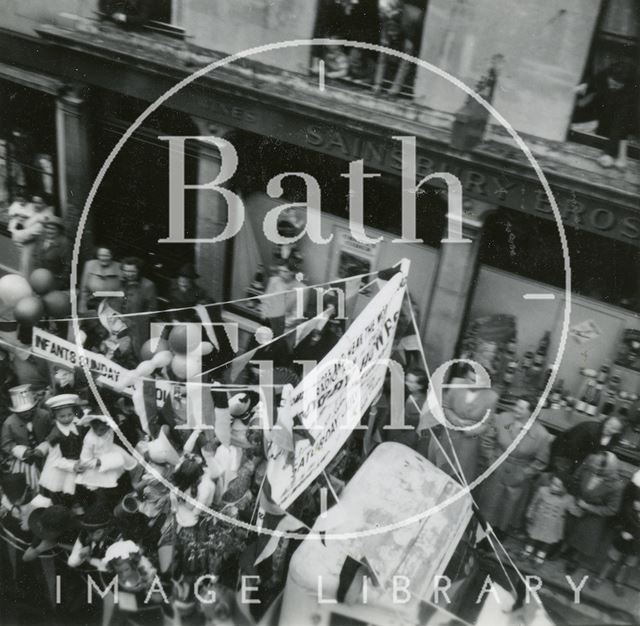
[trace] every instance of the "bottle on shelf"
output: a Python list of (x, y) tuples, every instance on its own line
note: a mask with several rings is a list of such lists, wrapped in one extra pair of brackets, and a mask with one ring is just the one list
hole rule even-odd
[(610, 366), (608, 362), (604, 362), (601, 366), (598, 372), (596, 380), (597, 383), (606, 384), (609, 378)]
[(533, 357), (533, 365), (541, 368), (544, 363), (546, 359), (547, 354), (550, 341), (550, 332), (546, 331), (543, 336)]
[(586, 414), (590, 416), (594, 416), (597, 414), (601, 399), (602, 395), (603, 387), (602, 383), (594, 382), (592, 386), (592, 392), (585, 410)]
[(563, 389), (564, 381), (561, 379), (559, 379), (554, 386), (549, 395), (549, 400), (551, 408), (555, 409), (560, 408), (563, 393)]
[(532, 349), (530, 348), (525, 351), (525, 352), (523, 356), (522, 364), (522, 368), (527, 369), (528, 369), (532, 366), (534, 357), (534, 353)]

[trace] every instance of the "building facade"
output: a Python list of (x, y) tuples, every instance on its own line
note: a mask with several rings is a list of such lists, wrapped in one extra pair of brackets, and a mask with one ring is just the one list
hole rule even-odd
[[(470, 96), (437, 73), (373, 51), (337, 43), (266, 49), (211, 72), (177, 91), (143, 120), (115, 157), (96, 190), (83, 238), (85, 256), (93, 244), (106, 243), (119, 255), (142, 255), (161, 286), (182, 263), (195, 262), (202, 287), (217, 301), (243, 300), (273, 261), (274, 245), (265, 238), (261, 225), (268, 210), (284, 203), (305, 203), (308, 189), (295, 177), (283, 181), (281, 197), (267, 194), (268, 181), (281, 172), (306, 172), (316, 177), (322, 195), (322, 228), (331, 245), (300, 241), (297, 252), (306, 284), (324, 283), (342, 276), (382, 269), (407, 256), (414, 263), (410, 286), (430, 367), (456, 356), (467, 325), (477, 317), (505, 313), (518, 319), (518, 352), (526, 353), (549, 331), (552, 353), (559, 346), (564, 309), (566, 266), (552, 209), (534, 169), (506, 129), (481, 111)], [(403, 4), (399, 38), (376, 2), (361, 2), (348, 11), (334, 0), (233, 1), (176, 0), (160, 3), (149, 21), (133, 30), (108, 21), (90, 1), (62, 0), (0, 7), (0, 84), (2, 95), (2, 205), (7, 208), (20, 188), (46, 196), (64, 218), (70, 233), (76, 234), (79, 217), (96, 176), (121, 137), (146, 108), (182, 80), (226, 55), (281, 41), (320, 38), (395, 45), (478, 90), (522, 136), (551, 185), (565, 227), (572, 267), (571, 335), (561, 365), (566, 386), (579, 395), (582, 368), (597, 368), (605, 361), (614, 361), (624, 330), (639, 329), (640, 169), (632, 140), (626, 170), (604, 169), (598, 162), (607, 144), (605, 137), (572, 128), (577, 86), (615, 62), (638, 60), (638, 6), (633, 0), (554, 0), (541, 6), (529, 0), (463, 2), (412, 0)], [(169, 136), (222, 137), (237, 147), (238, 167), (226, 186), (244, 200), (245, 226), (232, 240), (213, 244), (205, 242), (223, 231), (229, 216), (223, 195), (202, 187), (221, 174), (221, 152), (209, 142), (193, 138), (185, 143), (185, 235), (192, 243), (159, 243), (168, 233)], [(470, 241), (463, 247), (446, 241), (447, 190), (440, 176), (433, 176), (417, 195), (416, 242), (400, 242), (402, 187), (402, 143), (398, 137), (416, 137), (416, 182), (433, 173), (451, 172), (461, 181), (464, 199), (463, 236)], [(348, 229), (348, 163), (362, 159), (370, 177), (364, 184), (366, 234), (384, 240), (366, 245), (353, 239)], [(227, 307), (228, 317), (250, 332), (261, 323), (258, 313), (241, 303)], [(18, 255), (3, 225), (0, 263), (6, 271), (18, 269)], [(640, 377), (620, 371), (628, 388), (640, 391)], [(554, 295), (535, 306), (522, 295), (534, 292)], [(579, 333), (585, 323), (593, 329), (586, 344)]]

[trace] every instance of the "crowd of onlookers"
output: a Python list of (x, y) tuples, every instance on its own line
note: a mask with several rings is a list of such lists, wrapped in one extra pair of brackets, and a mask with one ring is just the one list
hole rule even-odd
[[(260, 536), (219, 520), (207, 510), (254, 524), (259, 510), (277, 514), (261, 496), (270, 434), (258, 428), (265, 406), (254, 386), (260, 370), (250, 363), (236, 380), (246, 386), (228, 390), (224, 366), (208, 377), (215, 430), (181, 429), (189, 421), (185, 386), (166, 363), (147, 375), (148, 381), (174, 380), (172, 391), (159, 404), (152, 384), (151, 398), (144, 396), (144, 415), (130, 394), (107, 388), (100, 389), (109, 414), (101, 410), (81, 369), (45, 361), (24, 345), (4, 343), (0, 346), (1, 473), (3, 556), (8, 587), (17, 597), (47, 588), (37, 564), (55, 563), (55, 572), (71, 585), (91, 574), (105, 587), (116, 573), (120, 588), (137, 596), (140, 607), (156, 574), (170, 603), (156, 590), (157, 611), (190, 611), (194, 605), (194, 581), (203, 574), (215, 574), (222, 589), (233, 589), (239, 573), (261, 576), (256, 596), (267, 606), (284, 585), (287, 561), (297, 542), (282, 539), (270, 557), (255, 563), (263, 548)], [(535, 404), (521, 396), (511, 408), (498, 412), (499, 394), (492, 389), (472, 388), (476, 380), (473, 368), (461, 369), (455, 381), (468, 387), (447, 389), (441, 406), (449, 428), (428, 408), (428, 381), (405, 302), (391, 356), (405, 369), (404, 429), (398, 428), (390, 396), (390, 377), (362, 419), (367, 429), (356, 431), (327, 470), (336, 495), (378, 443), (391, 440), (413, 448), (460, 482), (470, 484), (479, 520), (491, 528), (496, 539), (519, 533), (524, 539), (523, 557), (539, 562), (563, 556), (568, 573), (583, 565), (596, 572), (591, 586), (611, 577), (617, 593), (622, 593), (640, 548), (640, 473), (623, 480), (614, 451), (624, 426), (618, 417), (583, 423), (554, 438), (538, 421), (525, 428)], [(182, 266), (160, 304), (155, 284), (143, 275), (143, 262), (130, 256), (117, 262), (110, 248), (103, 246), (81, 267), (77, 308), (85, 346), (132, 371), (145, 357), (143, 348), (150, 335), (150, 321), (191, 321), (195, 305), (213, 306), (197, 284), (198, 277), (191, 265)], [(71, 256), (62, 221), (36, 197), (30, 202), (17, 200), (12, 207), (12, 234), (21, 247), (24, 274), (42, 267), (51, 271), (59, 289), (68, 289)], [(345, 321), (334, 318), (316, 326), (298, 345), (283, 340), (246, 346), (257, 350), (254, 359), (273, 361), (274, 405), (283, 384), (298, 384), (304, 372), (294, 361), (321, 360), (344, 334)], [(310, 527), (320, 512), (319, 480), (288, 511)], [(280, 259), (263, 299), (293, 281), (293, 268)], [(288, 333), (295, 324), (285, 301), (273, 334)], [(63, 337), (74, 334), (65, 320), (45, 320), (41, 324)], [(81, 596), (65, 596), (64, 610), (87, 610), (73, 604)], [(476, 485), (487, 468), (499, 462), (494, 472)], [(213, 354), (222, 366), (233, 354)], [(105, 601), (105, 615), (114, 609)]]

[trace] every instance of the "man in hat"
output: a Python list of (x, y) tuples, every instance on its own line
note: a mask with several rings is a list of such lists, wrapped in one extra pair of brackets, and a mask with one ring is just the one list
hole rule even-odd
[(64, 233), (64, 223), (60, 217), (53, 215), (46, 215), (42, 221), (42, 234), (37, 237), (34, 245), (32, 266), (33, 270), (41, 268), (48, 269), (55, 276), (55, 289), (60, 290), (68, 290), (71, 261), (71, 255), (69, 243)]
[[(170, 309), (183, 309), (205, 303), (206, 299), (201, 292), (196, 282), (199, 277), (192, 264), (184, 264), (178, 272), (176, 279), (172, 281), (168, 297)], [(199, 321), (194, 311), (188, 309), (181, 311), (172, 311), (171, 316), (173, 321), (180, 321), (184, 322), (195, 321)]]
[(141, 275), (142, 261), (135, 257), (127, 257), (122, 262), (121, 269), (123, 298), (110, 300), (110, 303), (117, 312), (129, 315), (126, 319), (126, 323), (130, 330), (135, 353), (138, 354), (141, 346), (149, 337), (149, 327), (152, 320), (152, 315), (132, 315), (138, 313), (154, 313), (158, 310), (156, 288), (153, 282)]
[(77, 568), (84, 564), (88, 564), (100, 571), (106, 571), (103, 562), (107, 547), (116, 541), (119, 537), (119, 532), (113, 523), (113, 517), (106, 508), (99, 506), (92, 506), (79, 520), (81, 529), (67, 562), (70, 567)]
[(36, 398), (29, 385), (20, 385), (9, 390), (11, 398), (11, 414), (3, 424), (0, 437), (0, 449), (10, 465), (10, 473), (24, 473), (30, 487), (37, 490), (39, 483), (39, 467), (44, 457), (42, 451), (37, 449), (38, 445), (44, 441), (52, 429), (53, 424), (48, 412), (38, 407)]

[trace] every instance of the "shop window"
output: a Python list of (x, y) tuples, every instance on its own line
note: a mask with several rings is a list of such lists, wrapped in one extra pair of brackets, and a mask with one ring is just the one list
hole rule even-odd
[(142, 29), (180, 38), (184, 37), (184, 32), (180, 25), (182, 18), (182, 0), (98, 0), (98, 12), (102, 19), (109, 20), (124, 28)]
[(582, 82), (578, 87), (569, 138), (574, 141), (602, 148), (609, 153), (613, 159), (617, 159), (621, 140), (629, 140), (627, 155), (639, 159), (640, 153), (637, 111), (640, 97), (638, 67), (638, 40), (640, 29), (640, 3), (636, 0), (604, 0)]
[(7, 82), (1, 82), (0, 88), (0, 224), (6, 227), (12, 218), (17, 219), (30, 208), (23, 209), (35, 195), (48, 204), (55, 204), (56, 186), (55, 123), (54, 105), (52, 97), (34, 90)]
[[(418, 56), (428, 0), (319, 0), (314, 37), (355, 41), (380, 45)], [(319, 62), (324, 61), (325, 78), (356, 86), (365, 87), (377, 93), (385, 93), (391, 96), (412, 97), (415, 77), (415, 65), (390, 55), (338, 44), (314, 49), (311, 64), (312, 73), (319, 72)]]
[[(556, 225), (553, 221), (540, 219), (515, 210), (502, 209), (487, 219), (481, 245), (480, 262), (542, 283), (546, 283), (562, 289), (565, 285), (564, 263)], [(572, 285), (573, 292), (605, 303), (634, 311), (640, 311), (640, 250), (626, 243), (565, 225), (571, 263)]]

